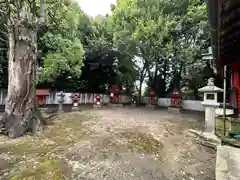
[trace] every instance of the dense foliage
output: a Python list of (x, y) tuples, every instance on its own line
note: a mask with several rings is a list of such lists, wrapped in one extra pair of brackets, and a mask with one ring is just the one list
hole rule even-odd
[[(111, 6), (112, 11), (111, 15), (93, 17), (88, 17), (79, 7), (75, 2), (64, 0), (56, 1), (46, 0), (46, 21), (45, 25), (38, 29), (38, 43), (39, 55), (38, 59), (39, 73), (39, 87), (59, 90), (89, 92), (107, 92), (109, 84), (121, 84), (127, 94), (137, 93), (141, 95), (142, 84), (145, 84), (154, 89), (160, 97), (167, 96), (173, 87), (184, 88), (190, 93), (191, 98), (198, 98), (196, 91), (197, 88), (205, 83), (205, 79), (212, 76), (212, 71), (205, 61), (201, 61), (201, 53), (204, 53), (210, 44), (208, 23), (207, 18), (206, 6), (198, 0), (118, 0), (117, 4)], [(1, 31), (0, 36), (0, 73), (1, 77), (0, 88), (7, 88), (7, 41), (6, 30), (4, 26), (0, 26)]]

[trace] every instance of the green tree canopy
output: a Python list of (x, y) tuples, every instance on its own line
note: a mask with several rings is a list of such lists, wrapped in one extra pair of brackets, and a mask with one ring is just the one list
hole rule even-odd
[(78, 79), (81, 75), (81, 69), (83, 65), (82, 59), (83, 61), (84, 52), (83, 47), (81, 43), (78, 39), (76, 39), (72, 41), (68, 39), (63, 38), (60, 34), (56, 35), (54, 35), (50, 33), (46, 33), (42, 39), (43, 42), (48, 50), (44, 58), (44, 69), (42, 74), (42, 78), (41, 78), (43, 81), (54, 82), (58, 76), (60, 76), (64, 74), (68, 74), (69, 77), (78, 77)]

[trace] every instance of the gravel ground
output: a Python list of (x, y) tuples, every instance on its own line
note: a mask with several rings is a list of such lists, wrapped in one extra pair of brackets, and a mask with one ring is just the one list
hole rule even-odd
[(75, 169), (75, 177), (89, 179), (98, 179), (115, 180), (113, 179), (140, 180), (156, 179), (163, 180), (182, 180), (187, 179), (194, 180), (211, 180), (215, 179), (214, 175), (215, 169), (215, 151), (201, 146), (197, 144), (195, 139), (188, 135), (188, 129), (192, 128), (201, 129), (203, 122), (201, 121), (202, 117), (184, 114), (171, 114), (167, 111), (159, 111), (147, 109), (105, 109), (103, 110), (96, 110), (91, 114), (96, 117), (86, 123), (89, 128), (94, 132), (92, 139), (80, 148), (78, 147), (74, 157), (79, 157), (72, 161), (75, 162), (75, 167), (80, 167)]
[[(114, 108), (110, 109), (105, 108), (101, 109), (96, 109), (62, 115), (61, 119), (72, 117), (73, 118), (62, 124), (60, 123), (64, 121), (58, 121), (57, 131), (53, 128), (55, 131), (43, 136), (39, 140), (34, 139), (32, 142), (49, 145), (52, 149), (53, 154), (47, 159), (41, 160), (40, 168), (44, 166), (44, 170), (40, 171), (41, 178), (35, 175), (38, 171), (24, 172), (29, 177), (25, 179), (49, 179), (46, 177), (44, 178), (42, 174), (46, 173), (50, 179), (110, 180), (211, 180), (215, 180), (215, 151), (197, 144), (196, 139), (190, 136), (188, 131), (190, 128), (197, 129), (203, 129), (203, 124), (202, 117), (197, 115), (181, 114), (174, 114), (170, 113), (166, 110), (158, 110), (129, 108)], [(60, 161), (61, 170), (65, 176), (54, 173), (58, 178), (48, 175), (55, 171), (52, 166), (60, 163), (52, 163), (52, 158), (57, 156)], [(18, 152), (12, 150), (6, 154), (4, 146), (2, 151), (0, 142), (0, 161), (5, 162), (9, 158), (9, 154), (22, 155)], [(34, 159), (38, 153), (39, 149), (32, 149), (27, 148), (23, 149), (30, 158)], [(84, 117), (88, 117), (80, 125), (80, 120)], [(6, 177), (12, 177), (4, 171)], [(23, 179), (21, 175), (14, 179)], [(45, 156), (49, 154), (49, 149), (47, 149)], [(51, 163), (50, 168), (45, 165)], [(17, 168), (20, 162), (13, 167)], [(66, 138), (71, 139), (65, 143)], [(42, 148), (40, 153), (45, 153)], [(53, 146), (57, 142), (59, 146)], [(0, 164), (0, 174), (1, 176), (1, 162)], [(80, 136), (79, 133), (85, 134)], [(58, 139), (54, 137), (58, 135)]]

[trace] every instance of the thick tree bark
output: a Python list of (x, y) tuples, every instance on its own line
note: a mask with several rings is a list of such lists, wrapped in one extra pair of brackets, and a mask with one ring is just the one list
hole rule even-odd
[(39, 121), (36, 115), (36, 57), (37, 53), (36, 34), (36, 25), (33, 18), (30, 22), (28, 18), (20, 16), (13, 18), (9, 24), (8, 28), (9, 30), (9, 66), (8, 93), (6, 101), (5, 112), (2, 118), (1, 122), (5, 134), (12, 138), (15, 138), (21, 136), (25, 133), (30, 131), (35, 132)]

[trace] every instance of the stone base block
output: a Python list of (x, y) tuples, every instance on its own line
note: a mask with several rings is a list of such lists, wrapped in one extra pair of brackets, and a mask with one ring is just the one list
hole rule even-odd
[(180, 113), (180, 112), (182, 108), (174, 107), (168, 107), (168, 111), (175, 113)]
[(197, 141), (198, 143), (211, 148), (215, 148), (216, 149), (220, 144), (221, 146), (221, 141), (215, 134), (206, 132), (199, 131), (191, 129), (189, 131), (191, 135), (192, 135), (197, 138)]
[(108, 103), (108, 106), (111, 107), (123, 107), (123, 104), (120, 104)]
[(93, 108), (101, 108), (102, 106), (102, 104), (95, 104), (94, 103)]
[(79, 111), (80, 111), (80, 110), (79, 106), (75, 106), (77, 107), (73, 106), (72, 108), (72, 112)]
[(157, 107), (157, 105), (148, 104), (144, 107), (152, 109), (156, 109)]
[(62, 110), (58, 110), (57, 113), (64, 113), (64, 111)]

